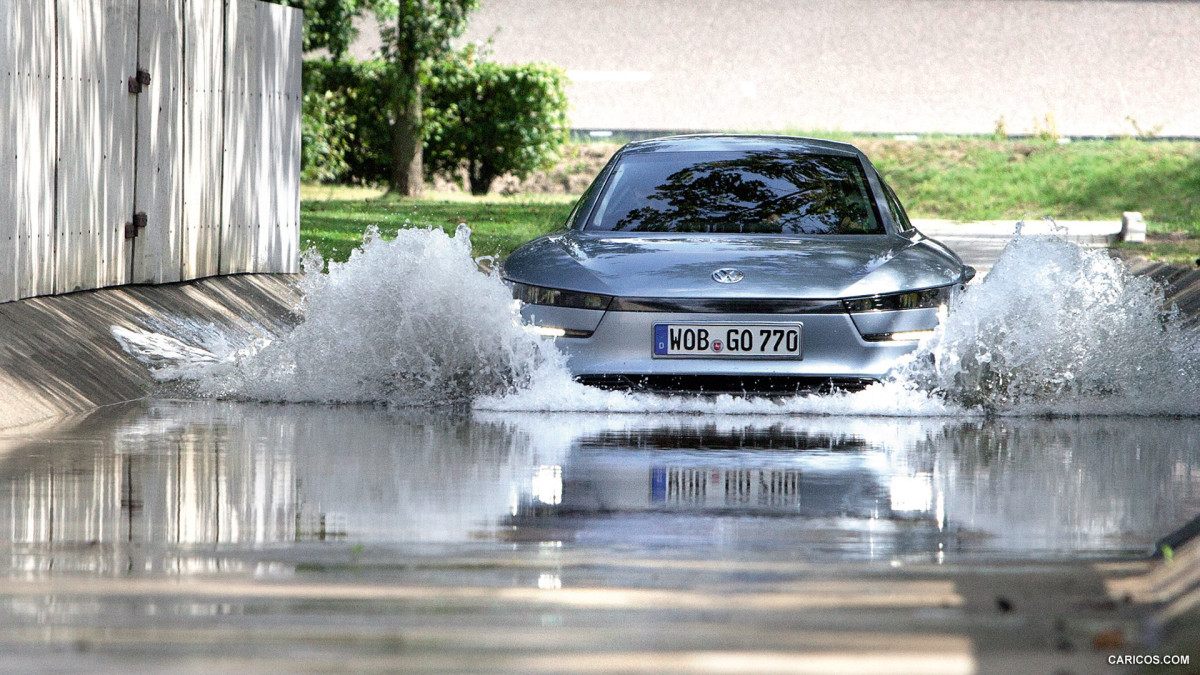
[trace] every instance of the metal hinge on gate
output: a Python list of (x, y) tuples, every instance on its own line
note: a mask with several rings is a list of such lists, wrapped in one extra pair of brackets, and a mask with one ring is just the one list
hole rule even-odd
[(145, 228), (148, 223), (148, 216), (143, 211), (135, 214), (132, 221), (125, 224), (125, 239), (133, 239), (137, 237), (140, 230)]
[(142, 68), (138, 68), (136, 76), (128, 78), (128, 89), (130, 94), (139, 94), (145, 86), (149, 85), (151, 81), (151, 77), (150, 72)]

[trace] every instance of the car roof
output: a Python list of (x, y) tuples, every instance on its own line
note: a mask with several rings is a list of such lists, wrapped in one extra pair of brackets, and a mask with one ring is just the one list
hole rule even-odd
[(631, 142), (622, 148), (622, 153), (635, 152), (701, 152), (787, 150), (828, 154), (850, 155), (866, 159), (863, 153), (855, 147), (847, 143), (811, 138), (771, 135), (710, 134), (692, 134), (657, 138)]

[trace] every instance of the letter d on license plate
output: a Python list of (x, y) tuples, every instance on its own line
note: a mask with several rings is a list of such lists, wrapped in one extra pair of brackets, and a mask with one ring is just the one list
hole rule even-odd
[(785, 358), (801, 359), (801, 324), (654, 324), (653, 356), (661, 357), (752, 358), (756, 357)]

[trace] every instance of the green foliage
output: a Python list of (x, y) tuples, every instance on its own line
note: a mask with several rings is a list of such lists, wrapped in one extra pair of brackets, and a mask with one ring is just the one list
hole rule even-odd
[[(394, 94), (396, 83), (387, 64), (380, 61), (345, 61), (335, 62), (314, 59), (305, 62), (303, 75), (305, 96), (304, 123), (315, 128), (305, 131), (305, 142), (311, 137), (328, 139), (329, 148), (305, 149), (303, 164), (305, 172), (320, 176), (316, 181), (372, 184), (386, 181), (390, 172), (392, 143), (388, 112), (388, 102)], [(340, 163), (331, 151), (340, 147), (346, 151)], [(327, 110), (318, 112), (317, 107), (325, 104)]]
[(326, 49), (334, 60), (340, 60), (356, 37), (358, 33), (353, 24), (353, 20), (362, 15), (366, 9), (379, 9), (386, 0), (275, 0), (280, 4), (300, 8), (304, 11), (303, 48), (305, 52), (318, 49)]
[[(450, 41), (462, 34), (466, 27), (467, 16), (478, 6), (478, 0), (399, 0), (395, 2), (382, 2), (376, 9), (376, 14), (385, 28), (382, 36), (384, 47), (384, 59), (392, 64), (412, 63), (426, 65), (450, 51)], [(402, 87), (420, 87), (420, 81), (403, 81)]]
[(426, 87), (425, 133), (426, 171), (430, 174), (440, 173), (452, 177), (465, 165), (472, 194), (485, 194), (496, 177), (508, 173), (523, 177), (536, 170), (551, 168), (568, 137), (565, 74), (560, 68), (539, 64), (505, 65), (478, 59), (472, 47), (434, 63)]
[(349, 175), (350, 168), (347, 162), (353, 143), (355, 117), (346, 110), (347, 97), (344, 91), (321, 91), (304, 93), (302, 108), (302, 146), (301, 179), (306, 182), (332, 183), (342, 181)]
[[(567, 137), (565, 81), (562, 70), (538, 65), (514, 66), (474, 61), (464, 52), (434, 66), (425, 88), (428, 172), (455, 175), (463, 162), (471, 169), (472, 185), (490, 185), (493, 177), (511, 172), (523, 177), (533, 170), (552, 167), (557, 152)], [(393, 67), (383, 61), (344, 61), (308, 60), (304, 69), (304, 179), (310, 181), (373, 184), (386, 182), (390, 176), (393, 145), (389, 103), (400, 86)]]

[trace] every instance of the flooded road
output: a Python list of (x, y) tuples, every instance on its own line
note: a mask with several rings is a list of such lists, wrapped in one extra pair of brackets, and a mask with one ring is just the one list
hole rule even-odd
[(154, 369), (170, 395), (0, 434), (0, 647), (0, 670), (539, 672), (1105, 672), (1109, 652), (1157, 649), (1171, 626), (1155, 623), (1181, 572), (1200, 567), (1191, 548), (1173, 545), (1200, 528), (1200, 349), (1194, 327), (1163, 305), (1163, 290), (1103, 255), (1055, 238), (1013, 238), (988, 276), (952, 301), (941, 327), (883, 382), (856, 393), (768, 398), (606, 392), (575, 383), (553, 343), (521, 328), (509, 289), (471, 260), (468, 236), (404, 230), (392, 242), (370, 237), (351, 261), (305, 277), (304, 321), (290, 333), (246, 339), (185, 320), (112, 333), (128, 353)]
[(1200, 514), (1200, 420), (1192, 418), (940, 418), (502, 413), (463, 410), (159, 400), (112, 407), (50, 427), (0, 434), (0, 643), (9, 669), (257, 671), (591, 672), (974, 672), (998, 667), (1103, 672), (1103, 655), (1062, 645), (1086, 645), (1098, 627), (1119, 626), (1133, 637), (1140, 620), (1105, 598), (1104, 577), (1141, 572), (1155, 542)]
[(158, 401), (105, 409), (36, 437), (5, 436), (0, 471), (0, 524), (8, 574), (75, 570), (102, 575), (218, 572), (225, 558), (292, 561), (350, 551), (422, 550), (428, 546), (502, 550), (527, 545), (581, 547), (614, 555), (723, 557), (822, 562), (932, 562), (1141, 557), (1152, 551), (1156, 541), (1200, 514), (1200, 420), (1152, 418), (996, 419), (638, 415), (499, 413), (443, 410), (399, 411), (370, 406), (278, 405), (197, 401)]

